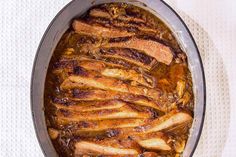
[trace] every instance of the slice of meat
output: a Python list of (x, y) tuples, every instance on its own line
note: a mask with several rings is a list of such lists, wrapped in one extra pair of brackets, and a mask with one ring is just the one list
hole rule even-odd
[(143, 23), (145, 23), (145, 19), (144, 21), (143, 19), (129, 16), (125, 16), (121, 15), (117, 16), (110, 16), (112, 15), (108, 13), (110, 12), (106, 12), (100, 9), (92, 9), (91, 11), (90, 9), (89, 15), (93, 17), (103, 18), (112, 19), (116, 19), (128, 22)]
[(79, 60), (84, 61), (86, 61), (92, 63), (96, 63), (102, 65), (100, 64), (104, 64), (104, 66), (102, 66), (102, 68), (106, 66), (113, 67), (114, 68), (118, 68), (125, 69), (126, 67), (126, 66), (112, 62), (110, 62), (105, 59), (103, 61), (103, 58), (92, 59), (84, 57), (80, 57), (82, 58)]
[(115, 136), (100, 142), (103, 143), (116, 144), (116, 141), (120, 141), (119, 143), (124, 145), (126, 145), (122, 143), (128, 143), (127, 145), (130, 149), (130, 145), (133, 149), (134, 148), (138, 145), (135, 145), (135, 143), (144, 148), (151, 150), (155, 150), (168, 151), (172, 150), (172, 142), (173, 140), (168, 135), (161, 132), (150, 133), (142, 134), (134, 134), (131, 132), (127, 132), (127, 133), (121, 136)]
[(92, 62), (88, 60), (83, 60), (85, 61), (81, 61), (79, 62), (79, 66), (80, 66), (87, 70), (91, 70), (99, 72), (104, 70), (107, 66), (104, 62), (100, 61), (96, 61)]
[[(131, 62), (126, 62), (128, 61), (121, 58), (112, 58), (108, 56), (98, 56), (98, 54), (95, 54), (96, 58), (96, 59), (91, 58), (84, 56), (78, 56), (80, 57), (73, 55), (67, 56), (63, 56), (61, 60), (63, 62), (67, 64), (69, 66), (59, 67), (60, 68), (69, 67), (73, 67), (70, 65), (76, 66), (78, 62), (79, 63), (86, 62), (89, 67), (89, 62), (99, 65), (99, 67), (102, 63), (104, 65), (101, 67), (108, 66), (113, 68), (128, 69), (133, 69), (137, 71), (140, 71), (140, 67), (136, 64), (134, 64)], [(149, 67), (143, 67), (144, 69), (142, 70), (148, 71), (149, 68), (149, 70), (153, 67), (147, 66)], [(77, 62), (76, 64), (74, 64), (72, 63), (76, 61)], [(58, 64), (60, 64), (59, 62)]]
[[(130, 62), (123, 58), (112, 57), (112, 55), (107, 55), (99, 57), (96, 59), (91, 58), (84, 56), (68, 55), (70, 56), (64, 55), (63, 55), (58, 62), (56, 62), (55, 70), (57, 74), (59, 74), (63, 71), (61, 70), (70, 69), (71, 69), (76, 66), (79, 65), (89, 70), (93, 70), (100, 71), (106, 68), (107, 67), (111, 68), (124, 69), (132, 69), (136, 71), (140, 71), (140, 65), (133, 62), (134, 60)], [(141, 66), (145, 71), (150, 70), (154, 64), (155, 63), (145, 66)], [(142, 72), (142, 74), (146, 77), (150, 77), (146, 72)]]
[[(108, 20), (110, 19), (91, 17), (89, 19), (89, 23), (96, 23), (100, 25), (113, 28), (117, 28), (121, 30), (126, 30), (129, 32), (134, 32), (139, 36), (146, 36), (162, 42), (171, 47), (179, 51), (179, 47), (177, 43), (173, 40), (173, 35), (169, 34), (168, 31), (163, 32), (158, 28), (152, 28), (145, 25), (147, 24), (137, 23), (127, 23), (123, 21), (118, 20), (114, 20), (111, 22)], [(164, 37), (168, 37), (169, 38), (164, 38)]]
[(129, 37), (134, 35), (136, 34), (125, 31), (121, 31), (117, 29), (108, 28), (100, 26), (94, 25), (90, 25), (84, 22), (78, 20), (74, 20), (72, 26), (76, 33), (83, 34), (91, 36), (101, 37), (105, 38), (109, 38), (114, 37), (112, 38), (123, 37)]
[(75, 122), (88, 120), (100, 120), (111, 119), (115, 119), (134, 118), (145, 118), (151, 118), (151, 113), (147, 112), (143, 112), (135, 110), (128, 106), (124, 106), (118, 109), (111, 109), (92, 111), (80, 112), (76, 111), (72, 111), (64, 109), (58, 109), (55, 114), (56, 114), (57, 117), (67, 120)]
[(91, 11), (90, 9), (89, 15), (95, 17), (104, 18), (111, 19), (112, 17), (109, 13), (109, 12), (104, 11), (100, 9), (92, 9)]
[(123, 100), (127, 102), (133, 103), (138, 105), (150, 107), (164, 112), (167, 110), (166, 105), (162, 104), (162, 102), (160, 101), (156, 101), (149, 99), (144, 96), (140, 96), (128, 93), (124, 93), (113, 91), (109, 91), (96, 89), (86, 90), (79, 89), (75, 89), (74, 91), (73, 89), (73, 95), (68, 95), (72, 100), (77, 101), (83, 101), (102, 100), (114, 100), (112, 99), (119, 100)]
[(158, 29), (153, 28), (149, 26), (147, 26), (147, 24), (143, 19), (132, 17), (127, 17), (129, 16), (124, 17), (124, 16), (119, 18), (119, 17), (112, 20), (109, 20), (112, 18), (109, 13), (102, 10), (96, 9), (94, 9), (90, 11), (90, 15), (89, 22), (92, 23), (98, 23), (102, 25), (108, 26), (112, 26), (116, 28), (123, 29), (123, 30), (125, 29), (132, 32), (151, 35), (153, 36), (157, 36), (160, 40), (161, 38), (162, 40), (163, 32)]
[(109, 58), (122, 59), (126, 61), (141, 67), (145, 69), (150, 70), (156, 63), (156, 59), (152, 57), (140, 52), (133, 49), (129, 49), (123, 48), (125, 49), (117, 48), (113, 48), (109, 49), (101, 49), (100, 51), (100, 55), (103, 57)]
[(146, 76), (146, 77), (143, 75), (138, 73), (134, 70), (127, 70), (106, 68), (107, 69), (105, 69), (100, 73), (103, 75), (108, 77), (112, 77), (124, 80), (129, 80), (133, 81), (132, 83), (136, 84), (138, 83), (145, 86), (152, 88), (154, 88), (155, 84), (154, 83), (154, 79), (150, 76), (151, 77)]
[(167, 151), (171, 150), (171, 148), (163, 139), (159, 138), (152, 138), (150, 139), (142, 140), (138, 141), (138, 144), (144, 148), (146, 149), (157, 150), (162, 150)]
[(177, 126), (185, 124), (185, 126), (189, 123), (191, 123), (193, 119), (191, 115), (189, 113), (182, 111), (176, 110), (174, 110), (158, 118), (146, 123), (146, 124), (138, 126), (139, 127), (129, 128), (125, 128), (119, 129), (120, 135), (122, 136), (128, 133), (132, 134), (133, 135), (143, 136), (147, 134), (153, 133), (161, 131), (168, 131)]
[(152, 88), (155, 86), (155, 79), (149, 75), (147, 74), (143, 74), (139, 73), (134, 70), (126, 69), (121, 69), (109, 67), (104, 64), (105, 63), (99, 62), (93, 62), (87, 61), (83, 61), (77, 64), (85, 69), (89, 70), (93, 70), (98, 72), (102, 74), (104, 76), (116, 78), (123, 80), (128, 80), (133, 81), (134, 85), (136, 82), (136, 84), (138, 83), (145, 86)]
[[(140, 136), (136, 135), (135, 136), (129, 135), (127, 134), (126, 136), (117, 138), (115, 137), (113, 137), (109, 139), (98, 140), (91, 142), (85, 141), (83, 141), (91, 144), (91, 143), (95, 146), (99, 148), (103, 148), (102, 151), (99, 149), (95, 149), (95, 148), (83, 151), (80, 153), (87, 153), (89, 152), (94, 154), (92, 155), (130, 155), (132, 154), (125, 154), (120, 150), (119, 149), (119, 154), (115, 151), (111, 151), (110, 149), (105, 149), (108, 147), (116, 148), (121, 149), (128, 149), (135, 150), (137, 154), (140, 152), (140, 146), (146, 149), (155, 150), (167, 151), (171, 151), (172, 149), (170, 145), (167, 142), (168, 137), (164, 137), (166, 136), (162, 133), (156, 132), (158, 133), (152, 134), (151, 133), (152, 137), (149, 135), (144, 135)], [(90, 147), (90, 145), (85, 145), (87, 146), (86, 148)], [(78, 142), (74, 145), (76, 146), (79, 142)], [(85, 146), (81, 148), (83, 149)], [(76, 149), (78, 148), (79, 149), (77, 146)], [(103, 151), (106, 150), (108, 151)]]
[(161, 95), (161, 91), (157, 89), (153, 89), (141, 86), (133, 86), (128, 83), (124, 82), (124, 81), (113, 78), (106, 77), (91, 71), (87, 71), (83, 68), (79, 67), (76, 67), (74, 71), (76, 75), (72, 75), (67, 78), (61, 85), (61, 89), (68, 89), (84, 87), (98, 88), (99, 89), (115, 91), (119, 92), (135, 94), (136, 95), (141, 95), (149, 97), (158, 100), (158, 99)]
[[(58, 126), (64, 126), (66, 129), (68, 124), (68, 128), (74, 133), (72, 134), (78, 135), (82, 132), (93, 132), (107, 130), (109, 129), (124, 128), (134, 127), (142, 125), (149, 121), (148, 119), (113, 119), (94, 121), (72, 121), (64, 119), (60, 117), (55, 117), (55, 120)], [(74, 125), (71, 125), (72, 124)]]
[[(134, 140), (142, 147), (146, 149), (152, 150), (156, 150), (169, 151), (172, 149), (170, 144), (171, 140), (168, 136), (161, 132), (148, 133), (142, 134), (132, 134), (132, 132), (128, 133), (130, 138)], [(125, 136), (127, 136), (126, 134)]]
[[(79, 64), (79, 65), (83, 65), (87, 67), (93, 68), (94, 67), (91, 66), (95, 66), (94, 69), (95, 67), (97, 70), (101, 69), (101, 70), (108, 66), (111, 67), (116, 68), (120, 68), (125, 69), (126, 67), (119, 64), (114, 63), (110, 62), (107, 62), (102, 60), (90, 58), (86, 56), (68, 55), (63, 55), (57, 63), (57, 68), (55, 69), (66, 68), (71, 68)], [(92, 68), (91, 70), (93, 70)]]
[(85, 60), (81, 61), (77, 64), (87, 70), (93, 70), (99, 72), (105, 69), (107, 66), (103, 61), (96, 61)]
[[(138, 71), (142, 68), (138, 66), (137, 65), (132, 63), (133, 62), (128, 62), (128, 61), (123, 59), (110, 57), (109, 56), (105, 57), (107, 56), (103, 56), (102, 58), (101, 56), (101, 60), (102, 60), (109, 63), (117, 64), (122, 66), (126, 69), (133, 69), (137, 71)], [(142, 69), (142, 70), (146, 71), (150, 71), (146, 68)]]
[(115, 42), (107, 44), (105, 44), (101, 47), (107, 48), (116, 47), (121, 48), (125, 48), (136, 49), (142, 51), (143, 51), (148, 55), (152, 56), (153, 57), (158, 61), (164, 63), (168, 65), (172, 62), (173, 56), (172, 52), (170, 48), (162, 44), (155, 41), (150, 40), (146, 40), (137, 38), (133, 38), (129, 40), (124, 42)]
[(112, 109), (117, 109), (122, 107), (128, 104), (125, 104), (127, 103), (121, 101), (115, 100), (111, 101), (99, 102), (88, 102), (76, 103), (72, 105), (55, 104), (52, 104), (58, 109), (64, 109), (72, 111), (80, 111), (78, 112), (93, 111), (101, 110)]
[(137, 155), (139, 154), (137, 150), (134, 149), (120, 148), (113, 147), (108, 145), (108, 146), (100, 144), (97, 144), (93, 142), (81, 141), (80, 141), (75, 144), (75, 156), (86, 155), (84, 154), (91, 155)]
[(81, 83), (73, 82), (66, 78), (62, 83), (60, 86), (61, 89), (65, 90), (66, 88), (66, 90), (71, 89), (79, 88), (82, 89), (87, 89), (87, 88), (84, 83)]
[[(76, 63), (87, 62), (91, 62), (95, 64), (104, 64), (107, 66), (115, 68), (128, 69), (133, 69), (137, 71), (141, 70), (140, 69), (140, 67), (143, 68), (144, 71), (148, 71), (152, 69), (155, 65), (156, 64), (156, 60), (154, 59), (152, 63), (149, 64), (151, 65), (145, 65), (142, 63), (131, 59), (129, 60), (124, 57), (112, 57), (112, 55), (99, 55), (98, 52), (94, 53), (94, 54), (96, 57), (96, 59), (90, 58), (86, 56), (80, 56), (72, 55), (66, 56), (68, 55), (63, 55), (59, 61), (59, 62), (56, 63), (56, 69), (59, 68), (70, 68), (76, 65), (78, 64)], [(88, 47), (93, 47), (93, 45), (91, 45)], [(90, 49), (86, 49), (86, 52)], [(93, 51), (93, 48), (91, 48), (91, 51)]]
[(57, 66), (53, 71), (53, 73), (57, 75), (63, 80), (67, 77), (68, 77), (68, 73), (70, 73), (73, 71), (73, 67), (79, 66), (82, 67), (87, 70), (91, 70), (96, 71), (100, 73), (105, 76), (116, 78), (123, 80), (127, 80), (132, 81), (133, 86), (135, 84), (140, 84), (151, 88), (155, 87), (155, 80), (153, 76), (146, 74), (148, 73), (143, 71), (139, 72), (136, 72), (140, 70), (136, 69), (128, 69), (128, 67), (123, 66), (119, 64), (106, 62), (105, 61), (92, 59), (81, 57), (83, 58), (70, 56), (69, 57), (65, 57), (61, 58), (62, 59), (57, 62)]
[(173, 127), (177, 126), (175, 125), (180, 125), (184, 123), (191, 122), (193, 118), (192, 117), (191, 115), (185, 112), (177, 110), (174, 110), (168, 113), (164, 116), (157, 119), (149, 123), (149, 124), (143, 127), (148, 128), (144, 131), (147, 132), (154, 132), (162, 130)]

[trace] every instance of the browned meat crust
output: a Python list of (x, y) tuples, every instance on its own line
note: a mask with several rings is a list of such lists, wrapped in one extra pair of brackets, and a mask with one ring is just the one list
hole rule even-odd
[(82, 141), (75, 143), (75, 156), (85, 155), (117, 155), (121, 156), (128, 155), (137, 155), (139, 154), (137, 150), (133, 149), (121, 148), (113, 147), (108, 145), (108, 146), (97, 144), (93, 142)]
[(100, 52), (101, 56), (104, 57), (114, 58), (123, 59), (126, 61), (130, 62), (134, 64), (142, 67), (149, 70), (156, 64), (156, 59), (145, 54), (134, 49), (127, 49), (111, 48), (109, 49), (101, 49)]
[(158, 25), (157, 27), (154, 27), (155, 24), (150, 24), (148, 19), (139, 17), (134, 17), (138, 15), (136, 14), (132, 14), (135, 16), (128, 16), (129, 18), (125, 20), (123, 17), (123, 19), (119, 18), (112, 18), (109, 12), (99, 9), (92, 9), (90, 12), (90, 16), (88, 20), (89, 23), (97, 23), (106, 27), (112, 27), (117, 28), (121, 30), (126, 30), (129, 32), (134, 32), (137, 34), (141, 35), (145, 35), (153, 38), (162, 42), (178, 51), (180, 50), (179, 45), (174, 42), (174, 38), (172, 34), (168, 34), (168, 31), (165, 31), (159, 28), (162, 26)]
[(75, 152), (79, 154), (81, 153), (91, 155), (117, 155), (121, 156), (126, 155), (136, 155), (140, 153), (140, 146), (150, 150), (154, 150), (169, 151), (173, 149), (170, 143), (171, 143), (170, 138), (162, 133), (161, 132), (157, 132), (155, 133), (143, 135), (133, 135), (129, 136), (127, 135), (123, 137), (118, 138), (113, 138), (104, 140), (88, 141), (80, 141), (75, 144), (76, 145)]
[(62, 104), (58, 103), (53, 103), (54, 106), (58, 109), (64, 109), (72, 111), (80, 111), (84, 112), (89, 111), (94, 111), (108, 109), (117, 109), (122, 107), (126, 105), (126, 103), (122, 101), (116, 100), (113, 100), (109, 101), (104, 101), (92, 102), (94, 101), (88, 102), (84, 102), (76, 103), (69, 105)]
[(72, 110), (74, 111), (68, 110), (66, 109), (68, 108), (59, 108), (56, 112), (56, 116), (63, 119), (72, 121), (76, 121), (95, 120), (114, 119), (134, 118), (150, 118), (152, 117), (151, 113), (145, 112), (140, 112), (138, 111), (133, 109), (127, 105), (122, 107), (114, 109), (95, 110), (91, 111), (78, 111)]
[[(91, 132), (102, 131), (111, 129), (122, 128), (136, 127), (144, 124), (148, 122), (150, 120), (141, 118), (141, 119), (136, 118), (130, 119), (110, 119), (95, 121), (73, 121), (59, 117), (57, 117), (56, 116), (55, 121), (58, 126), (62, 126), (71, 130), (69, 131), (74, 133), (72, 134), (79, 135), (83, 132)], [(71, 124), (75, 124), (73, 125), (71, 127)]]
[(156, 59), (157, 61), (165, 64), (168, 65), (172, 62), (173, 58), (173, 53), (170, 47), (167, 46), (153, 40), (147, 40), (134, 37), (133, 38), (129, 38), (124, 40), (122, 38), (121, 42), (119, 38), (119, 40), (112, 40), (112, 42), (106, 43), (106, 42), (98, 44), (99, 45), (89, 44), (84, 44), (81, 49), (85, 52), (93, 52), (99, 51), (99, 48), (116, 48), (135, 49), (139, 51), (141, 51), (147, 55), (148, 55)]
[(142, 127), (141, 132), (145, 132), (147, 133), (159, 131), (173, 127), (177, 125), (180, 125), (184, 123), (191, 122), (192, 120), (192, 116), (188, 113), (181, 111), (177, 110), (173, 110), (165, 115), (153, 121), (146, 125), (140, 127), (141, 129)]
[(134, 86), (121, 80), (120, 80), (113, 78), (106, 77), (96, 73), (97, 72), (89, 71), (85, 70), (85, 69), (78, 66), (78, 67), (75, 68), (74, 72), (75, 74), (68, 77), (61, 85), (61, 89), (69, 89), (85, 87), (95, 88), (99, 89), (108, 90), (126, 93), (129, 93), (137, 95), (142, 95), (157, 100), (161, 96), (161, 92), (158, 90), (140, 86)]
[(99, 9), (94, 9), (90, 10), (90, 11), (89, 15), (94, 17), (98, 17), (110, 19), (117, 19), (123, 21), (130, 22), (141, 23), (145, 23), (145, 20), (144, 20), (140, 18), (133, 17), (127, 16), (120, 16), (114, 17), (114, 16), (112, 17), (109, 13)]
[(130, 33), (126, 31), (121, 31), (113, 29), (106, 28), (101, 26), (90, 25), (78, 20), (75, 20), (72, 25), (76, 33), (83, 34), (93, 36), (106, 38), (110, 38), (111, 36), (115, 38), (118, 37), (127, 37), (135, 35), (133, 34), (135, 33)]
[(170, 48), (162, 44), (155, 41), (150, 40), (146, 40), (137, 38), (133, 38), (129, 40), (124, 42), (118, 42), (110, 43), (106, 45), (102, 46), (106, 48), (114, 47), (125, 48), (136, 49), (144, 52), (149, 55), (153, 57), (158, 61), (164, 63), (168, 65), (172, 62), (173, 56), (173, 54)]
[(135, 70), (115, 68), (107, 66), (102, 62), (81, 61), (81, 62), (77, 64), (85, 69), (97, 71), (98, 72), (104, 76), (115, 78), (123, 80), (128, 80), (132, 81), (131, 84), (138, 84), (136, 83), (152, 88), (156, 87), (155, 86), (155, 79), (151, 76), (147, 74), (143, 73), (144, 74), (139, 73), (136, 71)]
[[(161, 99), (159, 101), (150, 99), (144, 96), (141, 96), (128, 93), (123, 93), (114, 91), (110, 91), (95, 89), (86, 90), (80, 89), (74, 89), (72, 93), (74, 94), (70, 94), (67, 96), (71, 98), (70, 99), (77, 101), (92, 101), (111, 100), (115, 99), (116, 100), (123, 100), (127, 102), (133, 103), (138, 105), (150, 107), (156, 109), (160, 111), (165, 112), (169, 110), (168, 106), (171, 107), (170, 102), (165, 102)], [(165, 103), (169, 104), (167, 106)], [(175, 107), (173, 106), (172, 106), (173, 108)]]

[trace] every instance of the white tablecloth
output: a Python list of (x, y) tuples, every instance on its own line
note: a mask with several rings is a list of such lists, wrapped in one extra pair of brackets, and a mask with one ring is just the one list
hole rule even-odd
[[(0, 157), (42, 157), (43, 155), (38, 144), (34, 130), (31, 116), (30, 103), (30, 85), (31, 71), (36, 50), (40, 40), (49, 23), (57, 13), (70, 0), (10, 0), (8, 1), (0, 0), (0, 29), (1, 33), (0, 38), (0, 106)], [(234, 93), (236, 88), (236, 5), (236, 1), (230, 0), (167, 0), (170, 5), (174, 7), (188, 25), (200, 49), (206, 73), (207, 93), (207, 107), (205, 124), (201, 139), (194, 156), (197, 157), (235, 157), (236, 153), (236, 97)]]

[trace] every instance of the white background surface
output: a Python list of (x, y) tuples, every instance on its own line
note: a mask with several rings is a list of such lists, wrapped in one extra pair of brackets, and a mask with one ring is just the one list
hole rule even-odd
[[(30, 108), (30, 85), (31, 71), (36, 50), (40, 40), (49, 23), (57, 13), (70, 0), (10, 0), (8, 1), (0, 0), (0, 29), (1, 33), (0, 38), (0, 157), (44, 157), (39, 147), (34, 131)], [(201, 139), (194, 156), (197, 157), (236, 157), (236, 98), (235, 94), (236, 86), (236, 0), (166, 0), (182, 17), (189, 27), (200, 49), (206, 73), (207, 93), (207, 106), (206, 119)]]

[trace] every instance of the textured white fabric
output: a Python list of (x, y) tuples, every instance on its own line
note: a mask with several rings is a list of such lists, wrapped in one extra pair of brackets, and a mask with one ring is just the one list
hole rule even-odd
[[(31, 117), (30, 104), (30, 85), (31, 71), (36, 50), (42, 36), (48, 25), (56, 14), (70, 0), (16, 0), (6, 1), (0, 0), (0, 28), (1, 32), (0, 39), (0, 102), (1, 106), (0, 111), (0, 157), (42, 157), (43, 155), (37, 142)], [(233, 0), (170, 0), (166, 0), (181, 16), (189, 27), (200, 49), (204, 64), (206, 74), (207, 92), (207, 106), (206, 119), (201, 139), (194, 156), (197, 157), (235, 157), (236, 151), (235, 147), (236, 143), (236, 97), (233, 95), (236, 88), (236, 37), (236, 2)]]
[(234, 95), (236, 88), (236, 73), (235, 69), (236, 63), (236, 28), (236, 10), (234, 9), (236, 6), (236, 2), (232, 0), (220, 1), (222, 0), (192, 0), (188, 1), (184, 0), (168, 0), (168, 3), (178, 12), (189, 27), (200, 49), (205, 69), (207, 90), (207, 100), (206, 117), (201, 139), (194, 156), (199, 157), (235, 157), (236, 153), (236, 113), (235, 115), (236, 107), (236, 98)]

